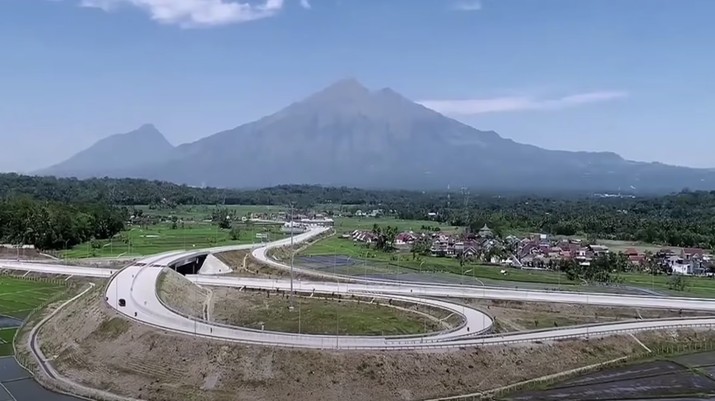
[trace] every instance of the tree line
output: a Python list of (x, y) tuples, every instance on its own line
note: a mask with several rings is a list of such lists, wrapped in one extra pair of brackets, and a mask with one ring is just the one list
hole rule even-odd
[(26, 196), (38, 201), (57, 202), (75, 204), (103, 204), (124, 206), (141, 205), (154, 205), (171, 208), (177, 205), (284, 205), (292, 204), (298, 208), (323, 210), (338, 214), (363, 210), (380, 209), (400, 219), (426, 220), (429, 213), (436, 214), (434, 220), (476, 231), (486, 223), (498, 236), (513, 233), (538, 232), (560, 235), (576, 235), (596, 238), (641, 241), (673, 246), (713, 248), (715, 243), (715, 191), (688, 191), (662, 196), (599, 198), (591, 194), (569, 193), (546, 195), (503, 194), (483, 193), (470, 195), (464, 191), (433, 191), (375, 190), (341, 187), (326, 187), (311, 185), (286, 185), (253, 190), (243, 189), (197, 188), (163, 182), (138, 179), (116, 179), (106, 178), (82, 180), (67, 178), (25, 176), (14, 174), (0, 174), (0, 199), (11, 199)]
[(120, 208), (101, 203), (71, 204), (52, 201), (35, 200), (28, 197), (19, 197), (0, 200), (0, 241), (7, 244), (20, 245), (33, 245), (40, 250), (51, 250), (64, 249), (90, 240), (110, 238), (124, 229), (124, 225), (128, 218), (128, 212), (126, 208)]

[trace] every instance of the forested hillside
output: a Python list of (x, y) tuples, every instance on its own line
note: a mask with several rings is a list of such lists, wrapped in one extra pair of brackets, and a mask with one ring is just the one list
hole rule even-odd
[(38, 200), (49, 200), (63, 202), (107, 202), (119, 205), (146, 205), (164, 203), (182, 205), (216, 204), (237, 205), (285, 205), (291, 202), (306, 206), (316, 204), (334, 203), (343, 204), (377, 204), (398, 199), (407, 199), (416, 193), (407, 191), (374, 191), (351, 188), (337, 188), (313, 186), (282, 186), (253, 190), (243, 190), (208, 188), (198, 188), (164, 182), (138, 179), (114, 179), (108, 178), (80, 180), (72, 178), (64, 178), (29, 176), (13, 174), (0, 174), (0, 197), (6, 198), (26, 195)]

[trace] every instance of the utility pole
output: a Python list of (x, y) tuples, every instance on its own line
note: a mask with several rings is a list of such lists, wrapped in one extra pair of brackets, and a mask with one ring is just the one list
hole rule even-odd
[(294, 306), (293, 293), (294, 289), (293, 278), (294, 252), (294, 230), (295, 228), (293, 219), (294, 215), (293, 205), (292, 201), (290, 205), (291, 209), (290, 216), (290, 221), (289, 225), (291, 237), (290, 238), (290, 253), (291, 257), (290, 262), (290, 286), (289, 309), (293, 310)]

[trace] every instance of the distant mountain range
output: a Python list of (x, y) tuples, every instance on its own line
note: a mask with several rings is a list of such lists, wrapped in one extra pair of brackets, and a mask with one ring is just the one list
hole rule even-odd
[(235, 187), (263, 187), (281, 184), (306, 184), (341, 185), (369, 188), (435, 189), (466, 186), (474, 189), (539, 191), (568, 190), (669, 192), (687, 187), (691, 189), (715, 189), (715, 170), (689, 168), (630, 161), (610, 152), (573, 152), (548, 150), (503, 138), (493, 131), (481, 131), (438, 113), (414, 102), (387, 88), (372, 92), (354, 80), (342, 80), (307, 98), (259, 120), (176, 147), (172, 146), (154, 126), (147, 124), (132, 132), (110, 136), (63, 162), (40, 171), (34, 174), (81, 178), (109, 176), (155, 179), (196, 186)]

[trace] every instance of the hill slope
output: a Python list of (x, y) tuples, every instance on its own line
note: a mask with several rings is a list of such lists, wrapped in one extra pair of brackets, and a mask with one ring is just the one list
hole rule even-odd
[(157, 160), (163, 160), (172, 154), (174, 148), (158, 130), (152, 124), (144, 124), (136, 130), (126, 133), (112, 135), (97, 142), (90, 147), (78, 153), (65, 161), (35, 173), (41, 175), (53, 175), (63, 177), (75, 177), (82, 178), (107, 176), (114, 176), (119, 171), (135, 168)]
[(172, 157), (158, 157), (139, 167), (124, 167), (112, 170), (109, 175), (168, 180), (179, 183), (225, 187), (261, 187), (288, 183), (356, 186), (360, 187), (422, 189), (445, 188), (448, 184), (493, 189), (548, 190), (613, 190), (635, 188), (651, 191), (673, 191), (685, 187), (706, 189), (715, 188), (715, 171), (627, 161), (613, 153), (572, 152), (547, 150), (503, 138), (493, 131), (481, 131), (435, 112), (411, 101), (389, 89), (370, 91), (354, 80), (343, 80), (270, 116), (175, 148)]

